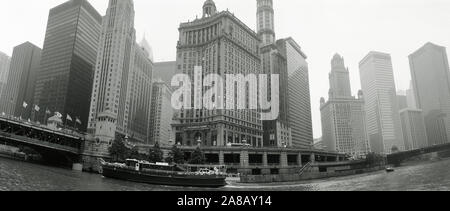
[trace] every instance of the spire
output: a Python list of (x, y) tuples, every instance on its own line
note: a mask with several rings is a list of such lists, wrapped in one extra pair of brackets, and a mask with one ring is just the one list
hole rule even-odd
[(345, 67), (344, 58), (340, 55), (337, 53), (336, 53), (333, 58), (331, 62), (332, 70), (332, 71), (339, 70), (343, 71), (348, 70)]
[(146, 38), (146, 34), (145, 31), (142, 39), (142, 40), (139, 44), (140, 47), (148, 54), (148, 58), (153, 62), (154, 61), (153, 58), (153, 53), (152, 48), (148, 42)]

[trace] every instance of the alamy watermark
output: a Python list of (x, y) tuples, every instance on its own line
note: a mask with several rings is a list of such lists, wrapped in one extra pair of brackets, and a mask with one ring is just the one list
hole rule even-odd
[[(191, 109), (200, 110), (204, 109), (209, 110), (245, 110), (247, 109), (261, 111), (261, 121), (270, 120), (274, 120), (278, 118), (279, 112), (279, 74), (274, 74), (270, 75), (270, 84), (268, 84), (268, 79), (269, 75), (263, 74), (249, 74), (245, 76), (241, 74), (225, 74), (225, 80), (221, 75), (215, 74), (203, 75), (202, 66), (195, 66), (194, 69), (193, 83), (190, 76), (186, 74), (177, 74), (172, 79), (171, 86), (179, 88), (173, 93), (171, 101), (173, 108), (177, 110), (189, 110)], [(270, 87), (270, 94), (268, 92)]]

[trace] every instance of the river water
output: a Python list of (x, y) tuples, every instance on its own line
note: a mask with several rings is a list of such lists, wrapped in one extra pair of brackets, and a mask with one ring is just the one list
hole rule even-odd
[(188, 191), (211, 190), (236, 191), (404, 191), (422, 191), (426, 190), (445, 191), (450, 191), (450, 160), (446, 160), (430, 163), (425, 163), (418, 165), (397, 168), (395, 172), (389, 173), (382, 171), (374, 173), (322, 180), (318, 180), (299, 183), (287, 183), (272, 185), (263, 184), (255, 185), (244, 185), (232, 184), (220, 189), (204, 189), (159, 186), (127, 182), (104, 178), (101, 175), (77, 172), (69, 170), (39, 165), (6, 159), (0, 157), (0, 191)]

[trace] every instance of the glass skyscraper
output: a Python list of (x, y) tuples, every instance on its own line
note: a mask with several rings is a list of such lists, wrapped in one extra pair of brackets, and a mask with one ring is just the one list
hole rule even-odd
[[(46, 110), (62, 113), (64, 122), (67, 114), (71, 116), (74, 121), (77, 118), (81, 119), (82, 125), (77, 125), (80, 130), (86, 130), (88, 121), (89, 109), (98, 44), (102, 19), (102, 16), (89, 4), (87, 0), (71, 0), (50, 10), (42, 55), (41, 68), (37, 78), (35, 94), (35, 102), (42, 110), (36, 114), (38, 121), (44, 120)], [(70, 125), (75, 124), (69, 122)]]

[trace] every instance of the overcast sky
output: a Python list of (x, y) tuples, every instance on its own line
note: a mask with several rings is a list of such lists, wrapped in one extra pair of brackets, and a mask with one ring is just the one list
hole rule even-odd
[[(329, 89), (328, 76), (330, 69), (330, 61), (335, 52), (344, 56), (346, 64), (350, 69), (353, 94), (356, 95), (360, 85), (358, 63), (368, 52), (374, 50), (392, 54), (397, 89), (405, 89), (409, 88), (410, 74), (407, 56), (429, 41), (450, 48), (450, 0), (274, 0), (276, 28), (277, 38), (293, 37), (301, 46), (304, 51), (309, 57), (314, 133), (315, 138), (321, 137), (321, 128), (319, 102), (321, 96), (326, 97)], [(203, 0), (135, 0), (136, 15), (135, 22), (139, 42), (145, 32), (150, 44), (153, 46), (155, 61), (167, 61), (175, 59), (179, 23), (201, 16)], [(64, 0), (0, 0), (0, 25), (2, 29), (0, 43), (0, 51), (11, 55), (13, 47), (28, 40), (42, 48), (49, 9), (66, 1)], [(227, 8), (251, 28), (256, 29), (256, 0), (215, 0), (218, 10), (226, 10)], [(108, 4), (108, 0), (89, 0), (100, 13), (104, 15)]]

